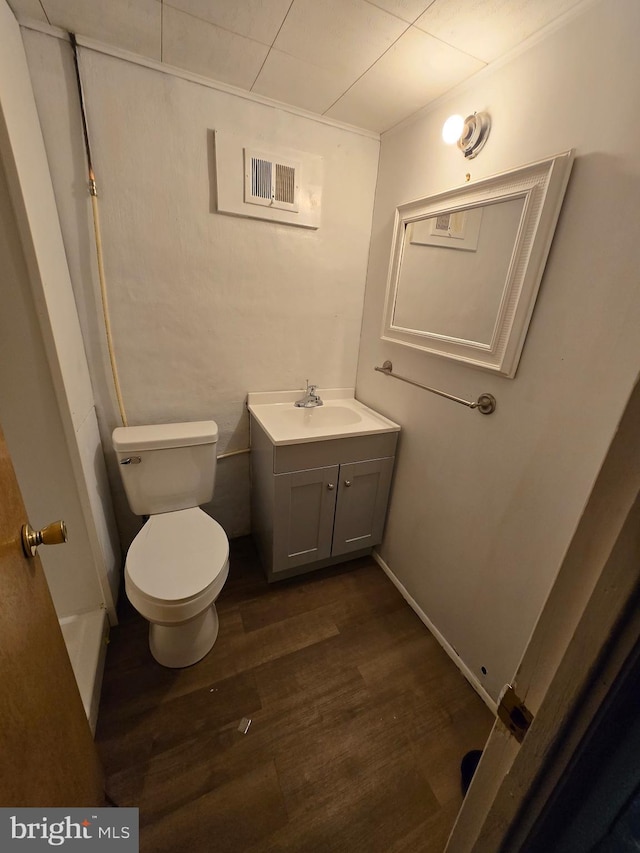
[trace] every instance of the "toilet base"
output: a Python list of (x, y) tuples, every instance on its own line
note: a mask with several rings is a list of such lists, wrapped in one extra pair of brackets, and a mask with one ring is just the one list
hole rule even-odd
[(149, 632), (149, 646), (154, 659), (161, 665), (171, 668), (180, 668), (192, 665), (202, 659), (212, 648), (218, 635), (219, 621), (215, 605), (213, 604), (199, 616), (185, 623), (174, 625), (166, 625), (150, 623)]

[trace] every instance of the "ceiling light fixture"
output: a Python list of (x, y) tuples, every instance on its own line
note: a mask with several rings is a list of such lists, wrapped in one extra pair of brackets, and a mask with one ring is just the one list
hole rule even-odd
[(443, 140), (448, 144), (456, 143), (467, 159), (473, 159), (485, 145), (491, 125), (490, 116), (485, 112), (478, 112), (463, 118), (459, 115), (452, 115), (445, 121), (442, 131)]

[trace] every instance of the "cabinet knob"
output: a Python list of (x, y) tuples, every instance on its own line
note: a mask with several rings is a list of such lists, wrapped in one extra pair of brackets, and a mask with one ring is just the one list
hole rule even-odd
[(327, 486), (328, 490), (334, 490), (335, 487), (333, 483), (328, 483)]
[(351, 481), (345, 479), (344, 484), (346, 487), (350, 487), (351, 485)]

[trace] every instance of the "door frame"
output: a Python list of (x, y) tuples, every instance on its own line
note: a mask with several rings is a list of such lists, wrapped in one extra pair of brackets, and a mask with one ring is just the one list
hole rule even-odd
[(72, 472), (99, 587), (102, 606), (106, 609), (111, 626), (117, 624), (116, 604), (119, 584), (120, 557), (113, 508), (105, 503), (106, 471), (94, 452), (99, 442), (93, 392), (46, 153), (19, 24), (5, 0), (0, 0), (0, 158), (3, 164), (37, 315)]
[(536, 821), (633, 648), (640, 639), (640, 608), (635, 601), (640, 574), (640, 383), (635, 386), (560, 569), (512, 681), (516, 693), (535, 717), (521, 745), (497, 718), (473, 780), (453, 828), (446, 850), (451, 853), (494, 853), (498, 850), (519, 850)]

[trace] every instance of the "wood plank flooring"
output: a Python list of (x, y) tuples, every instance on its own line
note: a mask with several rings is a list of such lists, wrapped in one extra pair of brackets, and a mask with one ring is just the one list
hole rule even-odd
[[(216, 644), (204, 661), (184, 670), (163, 669), (150, 657), (146, 622), (124, 601), (120, 625), (111, 632), (96, 739), (105, 769), (108, 795), (119, 805), (140, 807), (141, 851), (240, 853), (441, 853), (461, 802), (459, 764), (466, 751), (483, 746), (494, 720), (490, 712), (374, 561), (368, 557), (270, 586), (266, 583), (249, 537), (232, 541), (229, 579), (217, 603), (221, 629)], [(238, 726), (244, 716), (252, 720), (247, 734), (240, 733)]]

